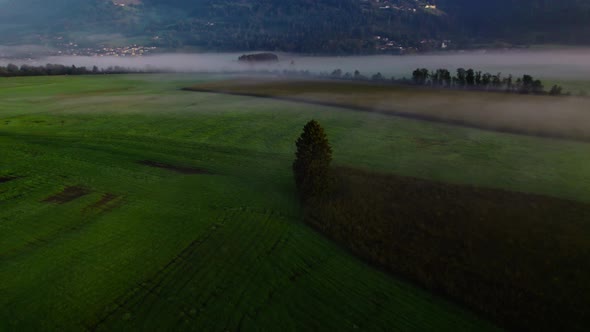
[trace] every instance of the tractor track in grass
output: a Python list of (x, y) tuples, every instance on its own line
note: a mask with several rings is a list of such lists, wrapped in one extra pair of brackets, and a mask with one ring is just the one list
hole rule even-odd
[(96, 331), (110, 319), (125, 309), (142, 305), (148, 296), (153, 294), (157, 297), (158, 289), (169, 276), (174, 276), (176, 271), (182, 275), (186, 276), (190, 258), (194, 255), (198, 248), (212, 238), (217, 231), (224, 227), (228, 217), (224, 217), (219, 221), (213, 224), (214, 227), (210, 227), (208, 231), (204, 234), (191, 242), (175, 256), (150, 277), (139, 283), (118, 299), (113, 302), (113, 309), (109, 310), (106, 314), (95, 323), (86, 325), (88, 330), (92, 331)]
[(520, 130), (498, 126), (477, 124), (470, 121), (458, 119), (448, 119), (436, 116), (391, 109), (387, 110), (376, 107), (367, 107), (336, 102), (316, 100), (295, 97), (279, 96), (270, 94), (241, 92), (193, 87), (181, 88), (182, 91), (207, 93), (234, 96), (260, 98), (318, 106), (338, 108), (350, 111), (370, 113), (426, 122), (434, 123), (501, 133), (528, 136), (549, 139), (564, 140), (588, 143), (590, 141), (590, 137), (585, 137), (577, 136), (566, 133), (560, 133), (544, 131), (537, 131), (533, 130), (529, 131)]
[[(25, 243), (21, 246), (0, 254), (0, 259), (7, 259), (21, 255), (25, 252), (39, 249), (49, 245), (57, 240), (75, 232), (78, 232), (95, 222), (97, 217), (102, 214), (107, 213), (125, 204), (124, 198), (110, 193), (105, 193), (100, 200), (88, 206), (81, 211), (81, 215), (79, 221), (56, 229), (44, 236), (36, 238)], [(54, 203), (53, 198), (57, 196), (61, 198), (66, 196), (61, 196), (62, 192), (51, 197), (50, 203)], [(65, 204), (60, 201), (54, 204)], [(66, 199), (73, 198), (69, 194)], [(91, 192), (86, 189), (89, 195)]]
[[(247, 242), (242, 247), (247, 249), (235, 248), (236, 254), (231, 256), (232, 262), (226, 262), (224, 272), (227, 274), (234, 274), (226, 267), (232, 267), (241, 262), (248, 259), (249, 254), (256, 253), (252, 260), (257, 264), (249, 264), (247, 268), (240, 271), (241, 275), (249, 281), (255, 276), (254, 271), (258, 271), (260, 267), (260, 263), (274, 252), (265, 250), (267, 241), (268, 242), (278, 235), (268, 230), (269, 224), (274, 217), (272, 213), (259, 214), (248, 209), (244, 210), (249, 216), (262, 217), (264, 221), (261, 228), (266, 231), (255, 234), (259, 237), (251, 236), (247, 237)], [(196, 319), (199, 312), (206, 310), (215, 301), (225, 294), (227, 290), (234, 289), (240, 287), (245, 289), (243, 281), (239, 286), (233, 280), (228, 284), (218, 285), (206, 296), (201, 300), (195, 301), (201, 305), (196, 316), (191, 319)], [(251, 226), (248, 222), (242, 221), (240, 227), (236, 227), (230, 231), (239, 237), (246, 233)], [(187, 278), (185, 283), (179, 287), (175, 287), (173, 291), (185, 289), (188, 284), (196, 280), (200, 271), (196, 270), (194, 274)], [(210, 255), (210, 260), (204, 259), (205, 262), (215, 260), (215, 255)], [(230, 233), (226, 238), (237, 238)], [(284, 231), (278, 237), (278, 241), (281, 241)], [(243, 296), (236, 302), (238, 303), (243, 300)], [(224, 243), (219, 246), (224, 248)]]
[(325, 264), (329, 259), (323, 258), (311, 263), (305, 260), (304, 261), (305, 267), (300, 267), (296, 269), (290, 274), (288, 278), (289, 282), (285, 288), (285, 285), (281, 284), (270, 289), (267, 293), (267, 295), (263, 303), (255, 307), (254, 308), (251, 313), (249, 312), (244, 313), (241, 319), (237, 330), (241, 332), (244, 319), (247, 317), (254, 321), (255, 321), (263, 310), (271, 305), (272, 301), (276, 294), (280, 293), (281, 290), (287, 288), (289, 285), (289, 283), (293, 284), (297, 282), (300, 279), (312, 273), (317, 267)]
[[(256, 234), (252, 233), (243, 241), (243, 246), (233, 247), (229, 251), (236, 251), (234, 255), (225, 254), (231, 257), (231, 261), (224, 261), (224, 269), (218, 271), (217, 277), (221, 278), (225, 275), (231, 275), (236, 272), (232, 270), (240, 261), (247, 260), (262, 262), (269, 256), (274, 254), (283, 245), (287, 243), (285, 239), (286, 226), (278, 232), (268, 231), (270, 223), (281, 217), (269, 212), (262, 214), (246, 208), (232, 211), (220, 220), (212, 224), (204, 235), (192, 242), (150, 278), (140, 283), (114, 303), (113, 308), (96, 323), (86, 325), (87, 329), (91, 331), (106, 329), (110, 322), (118, 316), (126, 312), (149, 311), (156, 307), (164, 305), (181, 313), (185, 321), (192, 321), (199, 318), (202, 313), (229, 290), (234, 290), (240, 286), (242, 290), (235, 304), (236, 310), (244, 298), (244, 294), (249, 290), (244, 286), (252, 282), (260, 268), (260, 264), (251, 264), (245, 269), (238, 271), (246, 280), (239, 286), (232, 278), (230, 284), (219, 284), (211, 285), (210, 291), (197, 295), (190, 304), (178, 303), (166, 299), (164, 295), (174, 295), (183, 294), (190, 284), (200, 280), (206, 282), (208, 270), (206, 265), (210, 262), (214, 262), (218, 258), (217, 252), (223, 252), (231, 239), (239, 238), (241, 234), (245, 234), (252, 225), (250, 218), (243, 219), (239, 216), (245, 213), (263, 221), (253, 223), (266, 231)], [(208, 241), (220, 237), (226, 240), (220, 241)], [(254, 252), (256, 256), (252, 258), (248, 257)], [(204, 245), (215, 247), (205, 249)], [(176, 324), (182, 324), (181, 319)]]

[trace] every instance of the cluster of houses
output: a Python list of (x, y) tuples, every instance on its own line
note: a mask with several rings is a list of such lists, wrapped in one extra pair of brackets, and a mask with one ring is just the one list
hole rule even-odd
[(155, 52), (158, 47), (150, 46), (143, 46), (134, 44), (132, 45), (117, 47), (104, 46), (92, 47), (80, 47), (77, 43), (71, 42), (67, 43), (61, 43), (57, 45), (58, 49), (51, 54), (54, 55), (89, 56), (108, 56), (123, 57), (144, 56)]
[(452, 44), (452, 40), (445, 40), (425, 39), (416, 44), (408, 45), (385, 36), (374, 36), (376, 50), (380, 53), (393, 54), (397, 55), (410, 54), (420, 52), (442, 50), (447, 50), (451, 48)]
[(132, 5), (139, 5), (141, 4), (141, 0), (112, 0), (113, 4), (120, 7), (124, 7)]
[(416, 12), (419, 10), (437, 10), (437, 6), (434, 0), (375, 0), (362, 0), (372, 6), (376, 7), (381, 10), (405, 11), (410, 12)]

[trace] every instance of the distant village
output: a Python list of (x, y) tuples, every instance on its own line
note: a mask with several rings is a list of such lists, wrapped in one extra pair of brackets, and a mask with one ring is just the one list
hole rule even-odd
[[(412, 44), (402, 41), (397, 40), (391, 36), (377, 35), (373, 37), (377, 53), (402, 55), (423, 52), (445, 50), (452, 48), (452, 40), (442, 40), (426, 39), (412, 42)], [(421, 0), (362, 0), (365, 4), (365, 6), (369, 6), (373, 9), (378, 9), (379, 11), (392, 12), (398, 12), (417, 13), (421, 11), (426, 11), (435, 15), (442, 15), (445, 13), (438, 9), (435, 0), (429, 0), (425, 1)]]
[(436, 4), (434, 0), (429, 1), (415, 0), (361, 0), (364, 2), (374, 7), (377, 7), (381, 10), (407, 11), (412, 12), (416, 12), (419, 10), (437, 10)]
[(376, 49), (377, 53), (398, 55), (411, 54), (422, 52), (436, 51), (449, 50), (452, 45), (452, 40), (445, 40), (425, 39), (420, 41), (415, 45), (407, 45), (384, 36), (374, 36), (376, 44)]
[(51, 55), (85, 56), (104, 56), (127, 57), (148, 55), (156, 51), (157, 47), (151, 46), (145, 46), (134, 44), (123, 46), (107, 46), (105, 45), (93, 47), (84, 47), (73, 41), (64, 41), (64, 37), (56, 37), (55, 49), (51, 51)]

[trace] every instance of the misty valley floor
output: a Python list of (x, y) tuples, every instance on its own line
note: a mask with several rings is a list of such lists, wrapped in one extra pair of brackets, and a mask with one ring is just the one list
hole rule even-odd
[(184, 86), (223, 79), (216, 76), (174, 75), (127, 75), (121, 76), (0, 79), (0, 330), (261, 330), (271, 330), (279, 325), (287, 330), (316, 330), (483, 331), (497, 328), (461, 307), (366, 265), (303, 224), (291, 176), (295, 140), (305, 122), (314, 117), (326, 127), (335, 151), (335, 164), (434, 180), (527, 192), (590, 203), (590, 144), (498, 133), (290, 102), (181, 91)]
[(517, 134), (530, 135), (549, 138), (561, 138), (577, 140), (590, 141), (590, 128), (586, 125), (590, 120), (590, 98), (527, 95), (499, 92), (436, 88), (387, 83), (321, 79), (292, 79), (259, 77), (206, 82), (187, 87), (188, 91), (220, 93), (231, 95), (257, 97), (305, 103), (314, 105), (340, 107), (358, 111), (389, 115), (418, 120)]

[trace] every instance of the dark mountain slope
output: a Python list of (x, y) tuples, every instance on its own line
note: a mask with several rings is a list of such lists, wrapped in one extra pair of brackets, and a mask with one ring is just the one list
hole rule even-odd
[[(39, 39), (50, 42), (54, 36), (61, 35), (80, 43), (89, 35), (115, 33), (144, 43), (170, 49), (189, 47), (211, 50), (262, 50), (319, 53), (371, 53), (377, 51), (378, 42), (375, 36), (381, 36), (398, 45), (424, 48), (422, 41), (452, 39), (457, 47), (500, 42), (511, 44), (554, 43), (590, 44), (590, 2), (581, 0), (502, 0), (484, 1), (462, 0), (346, 0), (71, 0), (0, 0), (0, 37), (5, 43), (36, 43)], [(435, 3), (438, 9), (424, 8)]]
[(174, 11), (184, 13), (179, 17), (168, 17), (167, 36), (174, 36), (171, 41), (173, 46), (182, 43), (216, 49), (259, 49), (306, 52), (354, 53), (374, 50), (374, 35), (386, 34), (397, 39), (416, 40), (424, 36), (431, 37), (439, 32), (439, 18), (422, 11), (408, 15), (390, 11), (380, 11), (370, 3), (354, 0), (327, 0), (323, 1), (305, 0), (262, 0), (190, 1), (178, 0), (172, 1), (146, 0), (143, 5), (163, 11), (170, 8)]
[(439, 7), (446, 11), (452, 18), (452, 28), (449, 32), (457, 38), (468, 38), (486, 41), (497, 39), (514, 43), (562, 43), (585, 44), (590, 43), (590, 2), (583, 0), (521, 0), (517, 1), (509, 0), (477, 1), (469, 0), (438, 0)]

